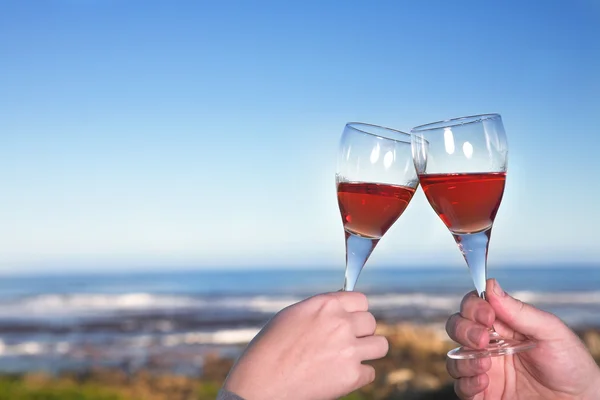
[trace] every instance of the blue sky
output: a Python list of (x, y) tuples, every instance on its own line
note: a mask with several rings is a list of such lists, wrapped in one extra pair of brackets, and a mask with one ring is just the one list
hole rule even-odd
[[(236, 1), (72, 0), (26, 1), (8, 0), (0, 5), (0, 270), (129, 268), (254, 266), (343, 267), (344, 241), (335, 194), (334, 177), (338, 140), (346, 121), (364, 121), (408, 131), (412, 126), (451, 117), (490, 112), (502, 113), (510, 147), (509, 175), (490, 250), (490, 266), (510, 263), (587, 262), (600, 260), (600, 246), (597, 238), (600, 162), (598, 124), (600, 112), (600, 2), (589, 0), (519, 2), (441, 1)], [(370, 260), (373, 266), (462, 265), (463, 261), (449, 233), (419, 192), (406, 212), (384, 238)]]

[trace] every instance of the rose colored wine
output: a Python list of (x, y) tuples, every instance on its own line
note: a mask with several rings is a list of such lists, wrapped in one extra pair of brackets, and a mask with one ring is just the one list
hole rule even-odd
[(491, 227), (501, 202), (505, 185), (506, 173), (472, 173), (450, 174), (435, 174), (423, 175), (419, 177), (421, 185), (430, 204), (452, 233), (465, 234), (483, 231)]
[(405, 210), (414, 194), (415, 189), (408, 187), (373, 183), (351, 182), (341, 182), (337, 186), (338, 201), (345, 230), (356, 235), (371, 238), (381, 238)]

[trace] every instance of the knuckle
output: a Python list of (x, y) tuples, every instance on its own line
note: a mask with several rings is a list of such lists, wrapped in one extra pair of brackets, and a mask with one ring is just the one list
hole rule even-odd
[(351, 368), (346, 377), (347, 381), (346, 382), (348, 386), (352, 388), (356, 388), (362, 386), (362, 371), (360, 367), (360, 364), (358, 364), (353, 368)]
[(378, 336), (379, 339), (381, 352), (382, 352), (384, 356), (387, 355), (388, 352), (390, 347), (388, 339), (384, 336)]
[(457, 312), (449, 317), (446, 323), (446, 332), (452, 337), (456, 329), (456, 327), (459, 315)]
[(357, 299), (358, 300), (364, 304), (367, 310), (369, 305), (367, 296), (363, 293), (359, 292), (354, 292)]
[(457, 339), (462, 342), (468, 340), (467, 336), (468, 324), (467, 320), (460, 318), (462, 319), (458, 319), (455, 325), (455, 334)]
[(483, 315), (489, 311), (494, 311), (489, 304), (478, 296), (475, 292), (470, 296), (465, 298), (461, 304), (460, 311), (460, 315), (466, 319), (475, 320), (477, 315)]
[(546, 324), (553, 327), (557, 335), (560, 336), (564, 335), (566, 331), (570, 335), (574, 333), (561, 318), (554, 314), (545, 311), (541, 311), (544, 315), (547, 320)]
[(323, 294), (318, 296), (320, 304), (319, 309), (322, 312), (326, 312), (326, 313), (330, 312), (339, 308), (340, 304), (338, 299), (334, 296), (330, 294)]
[(351, 324), (349, 320), (345, 318), (338, 318), (338, 320), (334, 322), (334, 334), (338, 337), (338, 341), (348, 337), (354, 338)]
[(457, 367), (455, 361), (451, 359), (447, 359), (446, 364), (446, 369), (448, 373), (452, 378), (457, 379), (459, 376), (457, 372)]
[(300, 314), (306, 311), (307, 310), (306, 306), (307, 302), (306, 301), (302, 301), (291, 305), (289, 305), (283, 308), (274, 316), (272, 320), (276, 320), (284, 318), (288, 318), (287, 316)]
[(333, 300), (334, 298), (333, 294), (329, 293), (322, 293), (324, 294), (319, 294), (315, 296), (314, 295), (314, 299), (317, 299), (321, 304), (325, 304)]
[(554, 314), (550, 313), (544, 311), (548, 318), (550, 323), (555, 326), (566, 327), (566, 324), (561, 318)]
[(518, 306), (517, 313), (521, 313), (527, 306), (527, 304), (522, 301), (518, 299), (514, 299), (518, 302), (517, 303)]
[(340, 354), (341, 356), (347, 359), (353, 359), (357, 357), (357, 350), (355, 346), (347, 346)]
[(377, 326), (377, 322), (376, 319), (372, 313), (367, 312), (365, 316), (365, 320), (363, 324), (366, 330), (367, 329), (372, 335), (376, 330)]
[(470, 291), (472, 292), (467, 293), (463, 298), (460, 305), (461, 311), (465, 306), (465, 305), (477, 298), (479, 298), (478, 297), (475, 291)]
[(468, 293), (463, 297), (463, 298), (460, 305), (460, 309), (461, 311), (468, 307), (470, 303), (474, 302), (475, 301), (480, 298), (479, 297), (476, 291), (472, 291)]
[(371, 312), (367, 312), (368, 319), (370, 323), (375, 324), (376, 324), (377, 321), (376, 320), (375, 316)]
[(481, 359), (476, 359), (472, 360), (471, 359), (474, 370), (475, 370), (480, 373), (484, 373), (488, 371), (491, 366), (491, 359), (487, 358), (483, 358)]
[(369, 384), (374, 382), (376, 377), (376, 373), (375, 368), (369, 365), (365, 369), (365, 384)]

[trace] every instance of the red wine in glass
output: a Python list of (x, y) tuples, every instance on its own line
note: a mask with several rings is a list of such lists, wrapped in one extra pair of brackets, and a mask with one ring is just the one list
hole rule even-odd
[(415, 188), (374, 183), (352, 182), (340, 182), (337, 189), (339, 206), (345, 231), (349, 233), (369, 238), (380, 239), (402, 214), (408, 205), (415, 192)]
[[(485, 298), (488, 249), (493, 225), (502, 200), (506, 179), (508, 147), (502, 120), (500, 114), (487, 114), (448, 120), (419, 126), (411, 130), (413, 159), (422, 188), (429, 203), (452, 234), (469, 268), (475, 286), (480, 297)], [(447, 356), (456, 359), (466, 359), (505, 355), (528, 350), (536, 346), (530, 340), (520, 341), (500, 337), (495, 331), (491, 329), (489, 345), (484, 349), (474, 349), (463, 347), (451, 350)]]
[(347, 123), (340, 141), (336, 179), (338, 203), (345, 233), (346, 249), (346, 268), (343, 290), (352, 291), (366, 262), (379, 241), (402, 214), (410, 202), (418, 185), (418, 178), (412, 161), (410, 135), (393, 129), (362, 123)]
[(471, 234), (483, 231), (491, 228), (502, 199), (505, 183), (506, 173), (502, 172), (495, 173), (476, 173), (436, 174), (422, 175), (420, 179), (421, 186), (431, 206), (452, 233), (461, 234)]

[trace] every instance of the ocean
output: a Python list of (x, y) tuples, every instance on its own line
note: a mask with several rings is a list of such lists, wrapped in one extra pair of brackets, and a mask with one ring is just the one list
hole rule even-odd
[[(11, 373), (38, 371), (56, 372), (100, 366), (121, 368), (128, 371), (144, 368), (187, 374), (199, 373), (205, 356), (212, 353), (237, 354), (275, 312), (312, 294), (338, 290), (343, 282), (343, 270), (262, 270), (186, 271), (10, 276), (0, 277), (0, 372)], [(371, 269), (367, 266), (356, 289), (368, 293), (372, 312), (381, 320), (389, 322), (407, 321), (443, 325), (446, 318), (458, 310), (462, 296), (473, 288), (467, 268)], [(545, 268), (500, 268), (489, 271), (512, 295), (556, 314), (573, 327), (600, 327), (600, 266), (569, 267), (554, 266)]]

